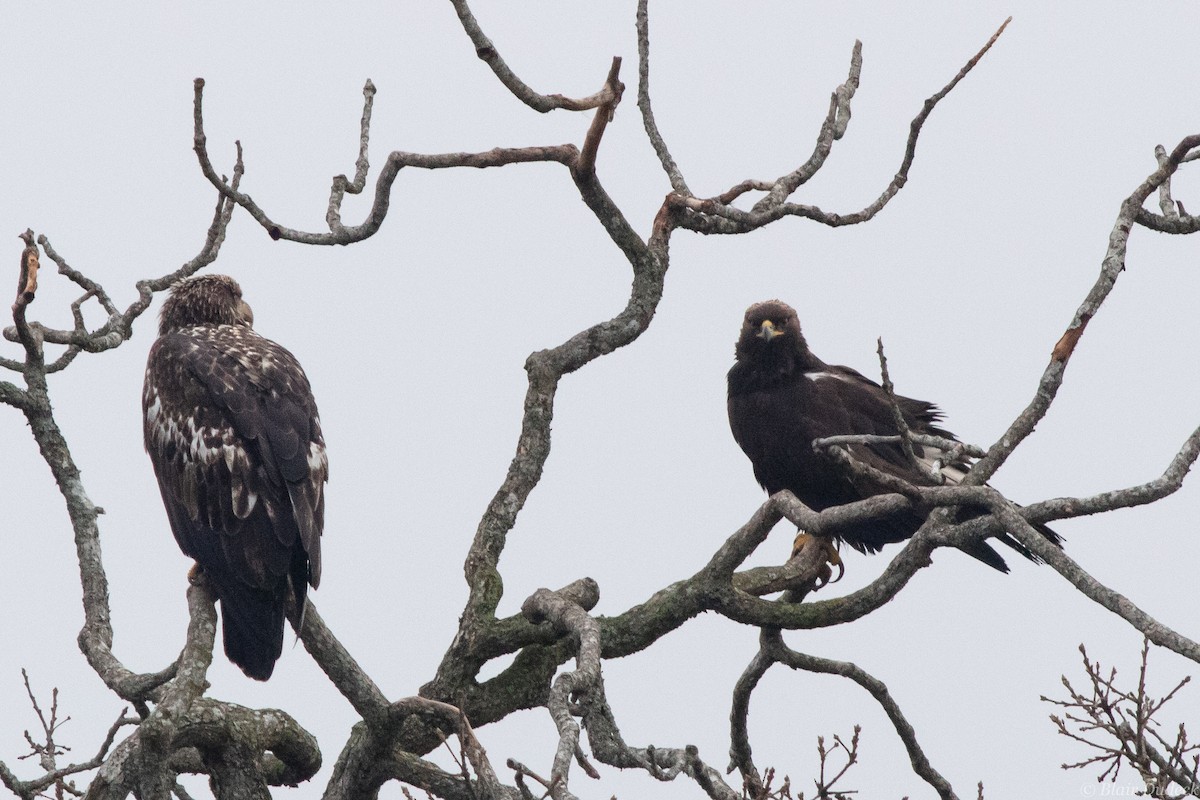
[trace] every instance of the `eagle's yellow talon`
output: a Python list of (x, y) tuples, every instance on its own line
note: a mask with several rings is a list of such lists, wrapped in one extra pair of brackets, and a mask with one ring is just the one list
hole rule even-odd
[[(815, 536), (799, 531), (794, 540), (791, 557), (795, 557), (811, 539), (815, 539), (825, 552), (825, 562), (819, 575), (816, 588), (820, 588), (828, 584), (840, 581), (845, 572), (845, 567), (836, 546), (832, 540), (824, 537)], [(831, 566), (836, 566), (838, 570), (837, 576), (833, 578)]]

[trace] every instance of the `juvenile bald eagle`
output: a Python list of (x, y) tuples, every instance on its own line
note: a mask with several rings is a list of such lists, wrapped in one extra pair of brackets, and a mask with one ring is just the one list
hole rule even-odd
[[(811, 508), (818, 511), (891, 491), (878, 483), (850, 473), (811, 448), (814, 439), (845, 434), (898, 435), (893, 412), (884, 388), (849, 367), (825, 364), (808, 349), (795, 310), (779, 300), (753, 304), (746, 313), (735, 351), (736, 362), (728, 374), (728, 414), (733, 436), (753, 464), (755, 478), (771, 494), (786, 489)], [(834, 536), (860, 552), (877, 553), (883, 545), (909, 539), (925, 521), (922, 513), (908, 511), (843, 527)], [(877, 469), (920, 486), (936, 485), (932, 475), (915, 467), (897, 443), (891, 444), (856, 444), (849, 447), (854, 457)], [(942, 415), (933, 403), (897, 396), (896, 400), (911, 432), (954, 439), (953, 434), (938, 426)], [(916, 445), (918, 459), (931, 469), (938, 465), (947, 483), (956, 484), (964, 478), (970, 465), (962, 460), (945, 463), (944, 452)], [(1009, 571), (1004, 559), (985, 541), (964, 550), (1000, 572)], [(997, 538), (1031, 560), (1039, 560), (1007, 532)], [(1049, 541), (1061, 545), (1061, 537), (1042, 524), (1033, 526)]]
[(177, 282), (162, 309), (158, 337), (149, 353), (143, 393), (144, 438), (175, 538), (186, 556), (194, 559), (216, 593), (221, 610), (224, 647), (227, 656), (251, 678), (266, 681), (281, 653), (285, 617), (298, 627), (309, 586), (318, 587), (321, 571), (320, 548), (328, 464), (316, 405), (304, 371), (289, 351), (252, 330), (253, 316), (235, 279), (221, 275), (202, 275)]

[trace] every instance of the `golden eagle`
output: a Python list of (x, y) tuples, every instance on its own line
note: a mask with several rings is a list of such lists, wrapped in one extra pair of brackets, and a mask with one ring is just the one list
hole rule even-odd
[(225, 652), (251, 679), (268, 680), (281, 653), (285, 616), (298, 630), (309, 586), (318, 587), (321, 571), (320, 548), (328, 464), (316, 405), (305, 373), (290, 351), (253, 331), (253, 316), (235, 279), (222, 275), (203, 275), (177, 282), (161, 311), (159, 334), (148, 357), (143, 396), (145, 447), (151, 459), (174, 536), (185, 555), (194, 559), (214, 590), (220, 604)]
[[(811, 508), (819, 511), (890, 491), (869, 478), (851, 474), (811, 447), (814, 439), (847, 434), (898, 435), (892, 407), (883, 387), (849, 367), (825, 364), (808, 349), (795, 310), (779, 300), (756, 303), (747, 310), (735, 350), (735, 363), (728, 373), (728, 415), (733, 436), (751, 461), (757, 481), (771, 494), (786, 489)], [(852, 444), (853, 456), (874, 468), (917, 485), (936, 485), (932, 470), (938, 469), (948, 483), (957, 484), (970, 467), (964, 459), (945, 463), (945, 452), (915, 444), (917, 458), (930, 472), (916, 468), (898, 443)], [(908, 511), (842, 527), (832, 535), (860, 552), (877, 553), (885, 544), (908, 540), (924, 522), (924, 514)], [(934, 404), (897, 395), (896, 401), (911, 432), (956, 440), (951, 433), (938, 426), (942, 415)], [(997, 570), (1008, 572), (1004, 559), (985, 541), (963, 550)], [(1034, 562), (1039, 559), (1006, 532), (997, 538)], [(1042, 524), (1033, 526), (1050, 542), (1061, 545), (1061, 537)]]

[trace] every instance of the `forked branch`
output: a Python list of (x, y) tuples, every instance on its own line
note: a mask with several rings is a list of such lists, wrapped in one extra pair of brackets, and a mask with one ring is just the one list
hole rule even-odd
[[(986, 43), (943, 88), (926, 100), (922, 109), (912, 121), (904, 155), (897, 173), (876, 200), (859, 211), (846, 214), (827, 212), (814, 205), (786, 202), (787, 198), (801, 185), (808, 181), (825, 163), (834, 142), (845, 132), (850, 116), (850, 104), (858, 85), (862, 64), (860, 43), (856, 43), (847, 80), (832, 94), (829, 110), (820, 130), (813, 153), (805, 164), (774, 181), (746, 180), (717, 197), (702, 199), (677, 191), (670, 197), (673, 206), (681, 211), (679, 226), (702, 233), (737, 234), (749, 232), (788, 216), (802, 217), (832, 227), (862, 223), (875, 217), (906, 184), (922, 128), (934, 108), (976, 65), (997, 40), (1009, 23), (1009, 17)], [(733, 200), (749, 190), (764, 190), (766, 194), (749, 212), (730, 205)]]
[[(204, 78), (194, 80), (193, 103), (193, 145), (202, 173), (224, 198), (246, 210), (273, 238), (313, 245), (347, 245), (370, 238), (380, 229), (389, 211), (393, 185), (403, 168), (440, 169), (463, 167), (488, 168), (535, 162), (558, 162), (570, 168), (577, 181), (589, 181), (594, 175), (596, 156), (604, 130), (619, 103), (624, 88), (618, 78), (621, 60), (615, 57), (602, 89), (586, 101), (565, 101), (553, 107), (568, 107), (573, 103), (579, 103), (578, 110), (596, 108), (596, 115), (580, 150), (571, 144), (514, 148), (498, 148), (478, 153), (449, 153), (432, 155), (395, 151), (389, 154), (376, 180), (374, 199), (364, 221), (360, 225), (346, 226), (342, 220), (342, 204), (347, 193), (356, 194), (363, 192), (369, 168), (370, 123), (376, 88), (369, 79), (363, 87), (364, 105), (360, 125), (359, 148), (353, 182), (340, 174), (333, 179), (326, 213), (327, 233), (301, 231), (278, 223), (255, 201), (217, 173), (208, 154), (203, 112)], [(466, 4), (459, 1), (462, 11), (474, 23)], [(489, 42), (487, 46), (498, 64), (503, 64)], [(241, 164), (242, 148), (237, 142), (238, 160)]]

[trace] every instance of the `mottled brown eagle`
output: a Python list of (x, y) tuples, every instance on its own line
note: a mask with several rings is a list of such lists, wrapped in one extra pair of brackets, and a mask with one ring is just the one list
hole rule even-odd
[(253, 315), (236, 280), (224, 275), (202, 275), (178, 282), (162, 307), (158, 338), (150, 349), (143, 392), (144, 438), (175, 538), (185, 555), (194, 559), (215, 591), (221, 610), (224, 647), (227, 657), (253, 679), (268, 680), (281, 653), (285, 618), (299, 628), (308, 586), (318, 587), (321, 570), (320, 547), (328, 464), (316, 405), (305, 373), (290, 351), (253, 331)]
[[(728, 413), (732, 434), (752, 463), (755, 477), (768, 493), (789, 489), (801, 502), (818, 511), (890, 491), (870, 478), (853, 475), (811, 447), (814, 439), (845, 434), (898, 435), (892, 408), (884, 388), (849, 367), (825, 364), (808, 349), (795, 310), (779, 300), (756, 303), (747, 310), (735, 350), (735, 363), (728, 374)], [(929, 473), (916, 468), (897, 443), (850, 445), (853, 456), (872, 467), (916, 485), (936, 485), (931, 471), (938, 468), (948, 484), (962, 481), (970, 465), (964, 460), (948, 461), (940, 449), (916, 445), (916, 456)], [(862, 552), (877, 553), (883, 545), (909, 539), (924, 522), (924, 515), (910, 510), (838, 529), (833, 537)], [(896, 400), (910, 431), (955, 440), (953, 434), (938, 426), (942, 415), (934, 404), (897, 395)], [(963, 550), (996, 570), (1009, 571), (1004, 559), (985, 541)], [(996, 538), (1031, 560), (1039, 560), (1007, 532)], [(1033, 526), (1050, 542), (1061, 545), (1061, 537), (1041, 524)]]

